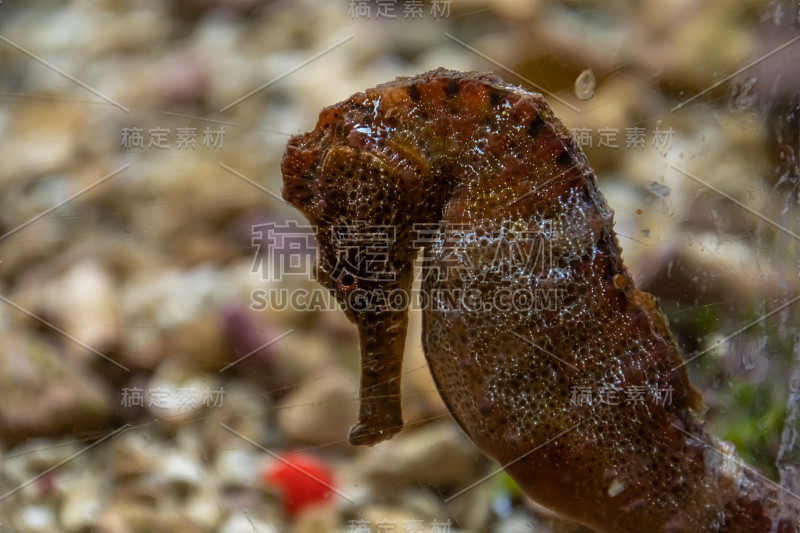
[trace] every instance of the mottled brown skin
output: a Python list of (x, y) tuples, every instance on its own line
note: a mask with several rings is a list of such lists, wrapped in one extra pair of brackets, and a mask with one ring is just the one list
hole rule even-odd
[[(402, 429), (399, 384), (407, 321), (406, 310), (354, 309), (348, 300), (353, 291), (410, 290), (419, 240), (414, 223), (432, 224), (442, 229), (442, 238), (423, 244), (427, 267), (468, 266), (466, 275), (429, 276), (422, 284), (423, 294), (469, 289), (479, 303), (492, 302), (499, 292), (527, 290), (560, 295), (554, 305), (514, 308), (451, 305), (427, 307), (423, 312), (423, 344), (434, 379), (452, 415), (483, 453), (500, 462), (531, 498), (560, 514), (602, 532), (795, 532), (799, 515), (796, 502), (740, 462), (732, 447), (708, 434), (695, 411), (700, 398), (689, 382), (680, 352), (653, 297), (636, 289), (624, 264), (613, 227), (613, 215), (600, 192), (586, 158), (540, 95), (504, 83), (496, 76), (439, 69), (413, 78), (399, 78), (323, 110), (314, 131), (291, 138), (283, 160), (284, 197), (319, 228), (320, 261), (318, 279), (335, 293), (360, 332), (362, 360), (361, 403), (358, 423), (350, 431), (350, 443), (372, 445)], [(356, 272), (334, 271), (340, 251), (330, 229), (358, 221), (397, 228), (387, 264), (361, 259)], [(633, 385), (646, 392), (647, 402), (574, 401), (575, 387), (617, 387), (618, 392)], [(521, 242), (544, 251), (544, 260), (520, 264), (520, 253), (497, 254), (498, 249)], [(374, 273), (382, 269), (396, 273), (391, 281), (377, 280)], [(521, 231), (536, 238), (521, 241)], [(662, 398), (671, 389), (671, 401)]]

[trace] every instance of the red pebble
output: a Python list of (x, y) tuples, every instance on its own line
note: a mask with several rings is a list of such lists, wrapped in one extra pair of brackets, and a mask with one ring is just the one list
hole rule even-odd
[(292, 454), (283, 455), (269, 464), (262, 472), (262, 479), (268, 486), (278, 488), (283, 494), (286, 511), (288, 516), (293, 517), (305, 507), (319, 502), (330, 501), (334, 482), (331, 468), (324, 462), (315, 456), (301, 452)]

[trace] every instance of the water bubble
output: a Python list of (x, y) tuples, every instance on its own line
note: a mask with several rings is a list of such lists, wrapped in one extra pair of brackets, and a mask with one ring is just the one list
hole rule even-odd
[(586, 69), (578, 75), (575, 81), (574, 88), (576, 96), (581, 100), (588, 100), (593, 97), (596, 87), (596, 79), (592, 69)]

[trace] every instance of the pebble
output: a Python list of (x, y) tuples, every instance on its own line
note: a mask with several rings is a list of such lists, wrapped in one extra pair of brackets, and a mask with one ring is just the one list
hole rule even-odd
[(252, 533), (256, 531), (260, 533), (279, 533), (279, 529), (272, 524), (259, 519), (252, 516), (252, 514), (245, 511), (241, 511), (231, 515), (224, 523), (219, 530), (220, 533)]
[(406, 483), (429, 483), (438, 485), (455, 487), (473, 481), (477, 476), (477, 469), (482, 463), (480, 455), (474, 447), (455, 426), (449, 423), (430, 424), (417, 428), (408, 428), (379, 446), (371, 448), (361, 456), (355, 468), (359, 475), (371, 480), (379, 487), (396, 487)]
[(67, 532), (81, 532), (91, 528), (101, 511), (103, 505), (102, 496), (104, 492), (101, 485), (103, 473), (95, 471), (89, 471), (73, 481), (66, 484), (66, 494), (59, 513), (59, 523)]
[(349, 427), (357, 421), (358, 407), (358, 392), (357, 379), (343, 370), (319, 368), (319, 379), (313, 379), (301, 384), (281, 399), (275, 406), (276, 422), (278, 427), (289, 440), (316, 445), (331, 445), (341, 447), (349, 447), (346, 438)]
[(584, 69), (575, 80), (574, 87), (575, 95), (581, 100), (588, 100), (593, 98), (596, 87), (596, 81), (594, 73), (591, 69)]
[(22, 330), (4, 332), (0, 339), (0, 431), (6, 442), (19, 442), (25, 439), (45, 435), (49, 436), (84, 430), (96, 430), (110, 414), (111, 405), (109, 387), (90, 371), (79, 364), (64, 357), (62, 351), (57, 349), (57, 345), (41, 337), (36, 337)]
[(53, 509), (42, 505), (34, 505), (21, 508), (16, 515), (15, 526), (19, 529), (20, 533), (54, 533), (58, 531), (58, 523)]
[(257, 449), (253, 447), (248, 443), (241, 443), (239, 447), (230, 447), (222, 450), (218, 455), (215, 462), (215, 468), (218, 480), (223, 484), (236, 486), (253, 487), (258, 479), (258, 471), (252, 467), (260, 461), (260, 455)]

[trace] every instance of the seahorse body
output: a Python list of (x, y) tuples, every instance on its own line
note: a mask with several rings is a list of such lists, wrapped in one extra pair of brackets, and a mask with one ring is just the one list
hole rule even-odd
[[(708, 434), (696, 413), (700, 398), (689, 382), (679, 350), (653, 297), (636, 289), (624, 264), (613, 227), (613, 213), (597, 188), (594, 173), (580, 149), (540, 95), (506, 84), (497, 76), (440, 69), (411, 78), (399, 78), (323, 110), (315, 130), (290, 140), (283, 161), (284, 197), (317, 225), (320, 250), (319, 281), (334, 291), (359, 329), (362, 355), (361, 411), (349, 437), (353, 444), (375, 444), (401, 429), (399, 383), (408, 311), (390, 306), (356, 305), (355, 295), (409, 291), (417, 248), (424, 247), (423, 347), (437, 386), (452, 415), (483, 453), (500, 462), (531, 498), (557, 512), (601, 532), (797, 532), (797, 504), (740, 461), (731, 447)], [(337, 239), (337, 227), (357, 225), (392, 229), (387, 255), (356, 254)]]

